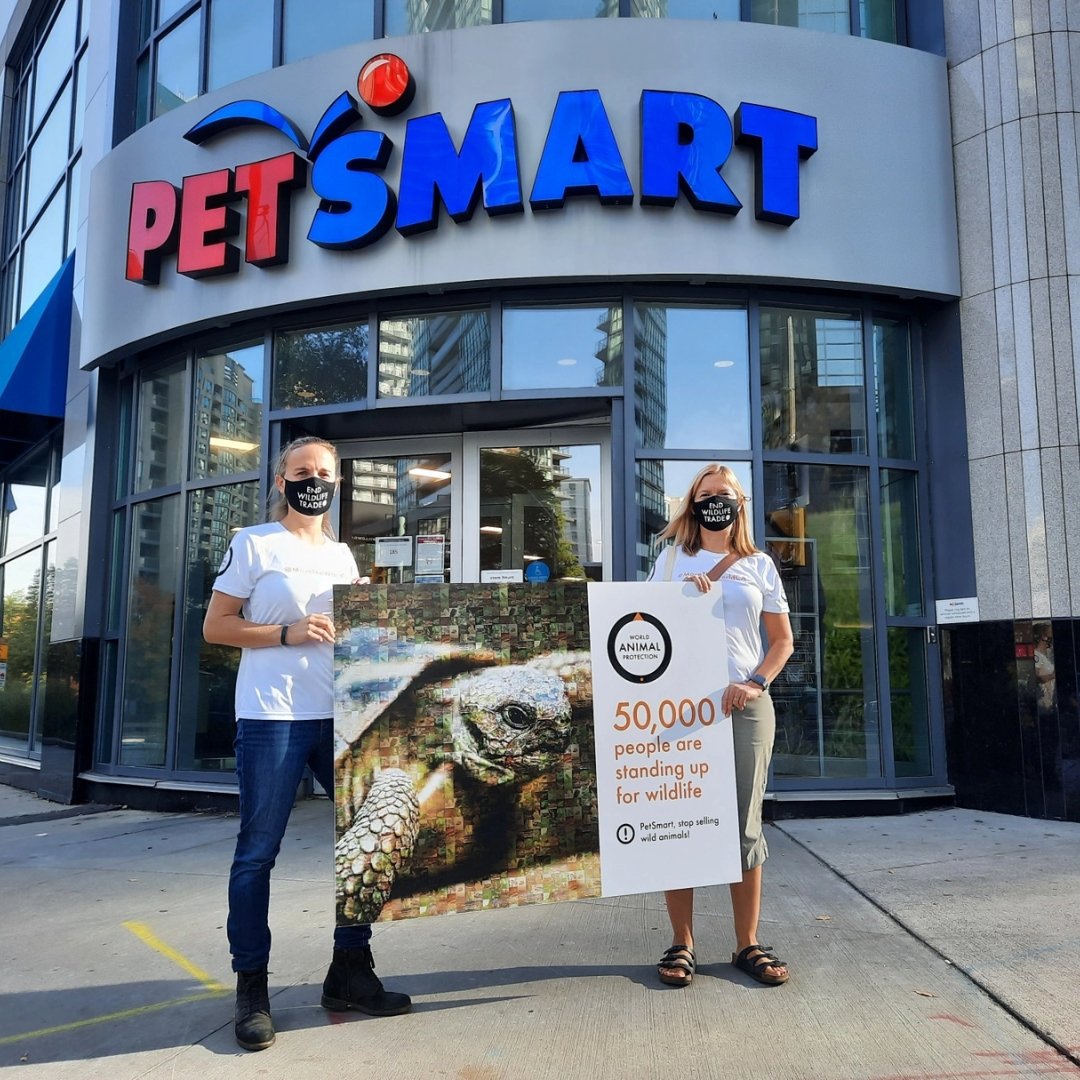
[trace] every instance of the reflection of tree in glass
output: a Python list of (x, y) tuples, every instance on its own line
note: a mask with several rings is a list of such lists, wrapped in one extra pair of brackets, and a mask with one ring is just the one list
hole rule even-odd
[(552, 560), (552, 578), (584, 578), (585, 574), (571, 545), (565, 537), (566, 521), (560, 494), (560, 480), (564, 478), (555, 470), (542, 464), (529, 454), (514, 450), (484, 452), (480, 478), (480, 496), (488, 513), (496, 501), (505, 501), (504, 526), (510, 520), (514, 495), (528, 496), (533, 502), (526, 507), (528, 554)]
[[(2, 635), (8, 645), (6, 686), (0, 696), (0, 734), (25, 736), (29, 732), (41, 584), (41, 570), (37, 569), (25, 591), (13, 591), (3, 597)], [(46, 578), (46, 604), (51, 605), (55, 572), (50, 566)]]
[(279, 333), (275, 342), (274, 379), (275, 407), (284, 408), (355, 401), (366, 398), (368, 354), (368, 325), (364, 323), (316, 330)]
[[(164, 588), (156, 581), (139, 576), (133, 583), (126, 648), (127, 654), (124, 681), (123, 738), (141, 738), (136, 756), (141, 764), (164, 763), (164, 736), (167, 723), (173, 635), (174, 591)], [(131, 758), (124, 747), (121, 758)]]

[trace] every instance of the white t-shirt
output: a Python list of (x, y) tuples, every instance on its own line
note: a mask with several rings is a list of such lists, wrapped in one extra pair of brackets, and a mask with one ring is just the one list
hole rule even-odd
[[(321, 544), (310, 544), (296, 537), (278, 521), (242, 529), (235, 535), (213, 585), (213, 590), (244, 601), (241, 613), (254, 624), (291, 624), (309, 613), (333, 614), (333, 584), (350, 584), (360, 575), (348, 545), (328, 540)], [(237, 718), (293, 720), (327, 718), (333, 716), (333, 646), (329, 643), (242, 649), (236, 685), (235, 708)]]
[[(786, 613), (789, 609), (782, 583), (773, 560), (762, 551), (738, 559), (712, 588), (722, 587), (728, 650), (729, 682), (740, 682), (755, 671), (764, 657), (761, 624), (761, 612)], [(692, 556), (680, 547), (676, 550), (670, 576), (667, 571), (673, 550), (669, 547), (661, 551), (649, 574), (648, 581), (680, 580), (688, 573), (706, 573), (725, 557), (703, 550)]]

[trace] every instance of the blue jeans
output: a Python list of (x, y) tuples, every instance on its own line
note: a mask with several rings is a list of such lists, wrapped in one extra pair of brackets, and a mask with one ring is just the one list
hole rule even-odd
[[(234, 746), (240, 798), (240, 826), (229, 881), (229, 910), (227, 929), (234, 972), (266, 969), (269, 960), (271, 937), (268, 921), (271, 871), (275, 863), (305, 766), (309, 766), (322, 787), (331, 794), (334, 790), (333, 769), (333, 723), (331, 719), (290, 721), (239, 719)], [(334, 946), (340, 948), (360, 948), (369, 944), (372, 930), (366, 923), (334, 928)]]

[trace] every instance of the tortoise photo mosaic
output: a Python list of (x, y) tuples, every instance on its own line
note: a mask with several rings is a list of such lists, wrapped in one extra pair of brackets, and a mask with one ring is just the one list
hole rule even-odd
[(335, 861), (337, 920), (342, 924), (599, 896), (600, 886), (587, 587), (583, 582), (540, 585), (372, 585), (335, 588)]

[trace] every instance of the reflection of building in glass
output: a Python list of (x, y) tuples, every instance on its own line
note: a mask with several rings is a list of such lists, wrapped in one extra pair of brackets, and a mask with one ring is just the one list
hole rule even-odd
[(403, 33), (414, 34), (437, 30), (450, 29), (490, 24), (492, 20), (492, 0), (406, 0), (405, 18), (407, 22), (407, 28)]
[(439, 454), (421, 458), (354, 459), (345, 463), (345, 474), (349, 483), (343, 488), (342, 517), (342, 538), (351, 546), (362, 574), (375, 575), (375, 538), (380, 537), (430, 535), (443, 535), (447, 543), (444, 553), (448, 559), (450, 528), (450, 457)]
[(635, 382), (635, 420), (641, 446), (662, 447), (666, 445), (667, 425), (667, 367), (668, 313), (665, 305), (638, 305), (634, 306)]
[(564, 537), (573, 549), (579, 562), (584, 565), (594, 561), (593, 554), (591, 511), (591, 480), (585, 476), (561, 480), (560, 487), (563, 500), (564, 528)]
[(250, 483), (225, 485), (201, 489), (192, 498), (189, 536), (188, 565), (194, 568), (200, 559), (204, 559), (212, 574), (222, 565), (235, 530), (259, 520), (257, 485)]
[(490, 354), (490, 330), (486, 312), (453, 312), (444, 314), (380, 321), (378, 387), (379, 396), (423, 396), (485, 390), (489, 384)]
[(194, 469), (195, 475), (232, 474), (249, 470), (257, 466), (262, 412), (262, 402), (254, 400), (254, 381), (240, 362), (228, 352), (201, 356), (198, 362), (195, 393)]
[(760, 327), (763, 429), (767, 447), (800, 450), (823, 450), (834, 453), (866, 453), (865, 421), (861, 403), (864, 380), (860, 321), (843, 315), (763, 309)]
[[(667, 342), (668, 336), (667, 309), (664, 305), (634, 305), (635, 420), (639, 440), (642, 446), (661, 447), (666, 446), (667, 424)], [(641, 535), (651, 538), (663, 528), (673, 512), (665, 496), (663, 462), (658, 460), (640, 460), (638, 464), (637, 496), (643, 528)], [(648, 545), (638, 545), (639, 568), (645, 569), (651, 555)]]
[(596, 329), (603, 335), (594, 354), (595, 358), (600, 362), (597, 378), (597, 385), (602, 386), (620, 385), (622, 381), (623, 325), (622, 305), (618, 305), (605, 309)]

